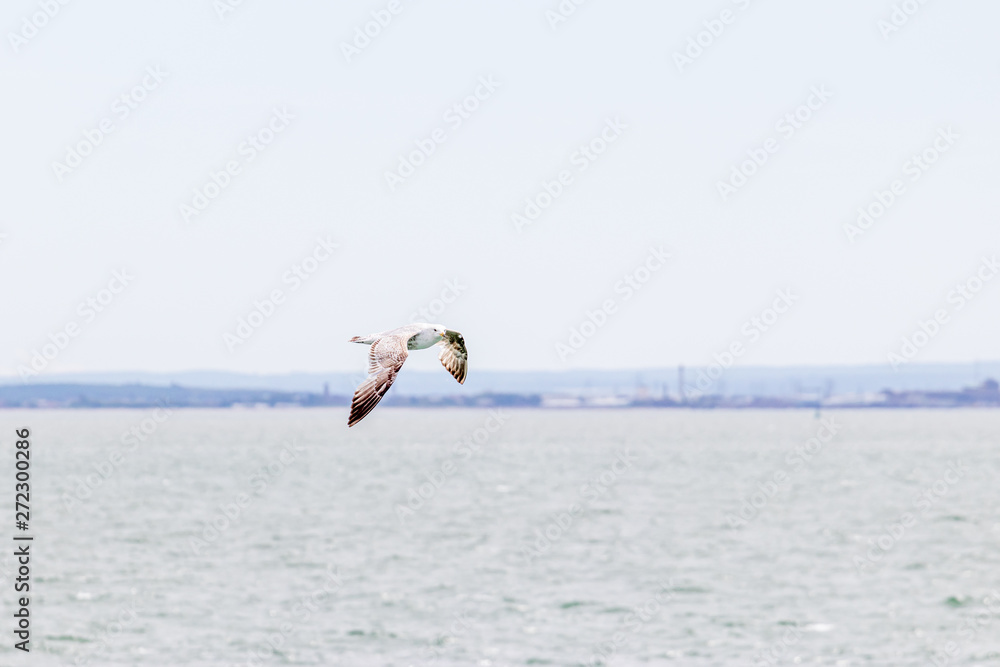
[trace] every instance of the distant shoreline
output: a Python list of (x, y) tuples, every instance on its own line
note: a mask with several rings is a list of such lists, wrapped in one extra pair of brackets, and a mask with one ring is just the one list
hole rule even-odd
[[(665, 394), (655, 396), (644, 390), (628, 393), (592, 392), (588, 394), (495, 392), (447, 395), (389, 395), (382, 404), (387, 407), (522, 408), (549, 410), (659, 409), (807, 409), (818, 410), (846, 409), (993, 408), (1000, 407), (1000, 384), (990, 378), (977, 386), (955, 391), (897, 391), (887, 390), (862, 394), (769, 396), (711, 394), (683, 397)], [(344, 394), (243, 389), (214, 389), (178, 386), (155, 386), (140, 384), (30, 384), (0, 386), (0, 409), (219, 408), (347, 407), (352, 396)]]

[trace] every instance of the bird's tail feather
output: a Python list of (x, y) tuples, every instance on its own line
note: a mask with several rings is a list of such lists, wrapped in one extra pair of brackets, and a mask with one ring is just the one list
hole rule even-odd
[(374, 341), (373, 337), (369, 335), (370, 336), (355, 336), (348, 340), (350, 341), (348, 342), (365, 344), (370, 344)]

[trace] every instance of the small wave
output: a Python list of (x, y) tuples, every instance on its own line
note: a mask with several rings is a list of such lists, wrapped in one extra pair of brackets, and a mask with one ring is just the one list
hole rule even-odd
[(72, 635), (46, 635), (45, 638), (48, 641), (59, 641), (77, 643), (92, 643), (93, 639), (90, 638)]
[(958, 597), (954, 596), (950, 596), (943, 601), (947, 606), (956, 608), (968, 606), (974, 600), (969, 596), (962, 596)]

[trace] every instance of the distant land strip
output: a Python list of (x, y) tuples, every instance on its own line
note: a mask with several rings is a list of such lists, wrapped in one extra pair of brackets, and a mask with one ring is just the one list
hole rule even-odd
[[(712, 394), (685, 397), (665, 394), (656, 395), (643, 391), (626, 394), (604, 393), (589, 395), (550, 393), (505, 393), (487, 392), (469, 395), (389, 395), (382, 405), (401, 407), (457, 407), (468, 408), (513, 407), (552, 409), (665, 408), (710, 409), (865, 408), (935, 408), (1000, 407), (1000, 385), (990, 378), (977, 386), (955, 391), (884, 391), (861, 394), (781, 396), (730, 395)], [(0, 409), (60, 409), (177, 407), (203, 408), (314, 407), (345, 406), (350, 405), (350, 395), (309, 392), (248, 389), (226, 389), (136, 384), (32, 384), (0, 386)]]

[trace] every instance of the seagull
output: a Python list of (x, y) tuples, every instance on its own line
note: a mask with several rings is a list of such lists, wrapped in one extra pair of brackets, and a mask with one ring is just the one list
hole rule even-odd
[(408, 356), (408, 350), (424, 349), (441, 344), (439, 359), (444, 366), (461, 385), (466, 379), (468, 354), (462, 334), (438, 324), (415, 323), (384, 332), (351, 338), (349, 342), (370, 344), (368, 377), (356, 390), (352, 402), (348, 426), (353, 426), (361, 420), (374, 408), (387, 392)]

